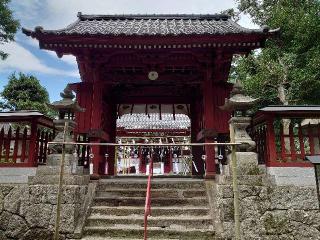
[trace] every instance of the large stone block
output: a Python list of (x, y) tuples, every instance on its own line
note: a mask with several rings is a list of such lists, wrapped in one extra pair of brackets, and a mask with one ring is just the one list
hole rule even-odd
[[(59, 175), (37, 175), (34, 177), (29, 179), (29, 184), (38, 185), (42, 184), (45, 185), (57, 185), (59, 182)], [(90, 176), (86, 175), (64, 175), (63, 178), (63, 185), (86, 185), (88, 184), (90, 180)]]
[(251, 218), (253, 217), (245, 219), (241, 222), (241, 231), (242, 239), (245, 240), (249, 240), (262, 239), (263, 235), (265, 235), (266, 231), (264, 227), (263, 222), (258, 218)]
[[(259, 167), (257, 153), (251, 152), (236, 152), (237, 172), (238, 175), (259, 175), (263, 173), (261, 168)], [(224, 166), (224, 174), (232, 176), (231, 156), (231, 154), (230, 153), (228, 156), (228, 164)]]
[(298, 222), (309, 226), (312, 226), (317, 229), (320, 230), (320, 211), (316, 210), (309, 210), (307, 211), (303, 210), (299, 210), (289, 209), (287, 212), (287, 214), (288, 218), (292, 221)]
[(5, 236), (5, 231), (0, 230), (0, 239), (3, 240), (9, 240), (9, 238), (7, 238), (6, 234)]
[[(60, 173), (60, 166), (39, 166), (37, 170), (37, 175), (59, 175)], [(83, 167), (81, 166), (64, 166), (63, 171), (64, 174), (67, 175), (81, 175), (83, 172)]]
[(4, 206), (3, 207), (4, 203), (4, 196), (2, 192), (0, 190), (0, 215), (2, 213)]
[[(52, 240), (53, 238), (53, 232), (48, 230), (49, 229), (38, 228), (35, 228), (28, 230), (24, 235), (21, 240)], [(62, 239), (64, 238), (59, 238)]]
[[(62, 158), (62, 154), (49, 154), (47, 160), (47, 166), (60, 166), (60, 163)], [(65, 154), (64, 165), (67, 166), (72, 166), (74, 161), (75, 161), (73, 154)]]
[(20, 216), (10, 213), (4, 210), (0, 216), (0, 229), (4, 231), (6, 236), (9, 238), (13, 238), (20, 239), (25, 233), (28, 229), (28, 227), (24, 219)]
[(252, 196), (242, 199), (240, 202), (240, 218), (242, 221), (246, 219), (249, 219), (253, 217), (256, 219), (259, 219), (259, 215), (260, 216), (265, 212), (268, 210), (268, 206), (270, 206), (263, 201), (260, 201), (259, 197), (257, 196)]
[(53, 206), (50, 204), (31, 204), (33, 205), (29, 205), (25, 210), (25, 218), (29, 226), (33, 228), (37, 227), (42, 228), (48, 228), (50, 220), (52, 217), (52, 212)]
[(273, 209), (289, 209), (312, 210), (316, 210), (319, 208), (318, 203), (317, 193), (315, 188), (304, 187), (284, 186), (278, 186), (270, 188), (269, 196), (270, 208)]
[(267, 170), (268, 174), (273, 177), (275, 184), (281, 186), (291, 185), (300, 186), (308, 186), (312, 187), (316, 186), (316, 182), (314, 168), (312, 167), (268, 167)]
[(5, 210), (9, 212), (16, 213), (18, 214), (19, 212), (21, 202), (27, 200), (28, 198), (28, 187), (25, 185), (19, 185), (15, 187), (14, 187), (10, 192), (4, 199), (4, 203), (3, 205)]
[[(74, 232), (76, 225), (76, 219), (75, 220), (77, 208), (76, 210), (75, 206), (77, 205), (69, 204), (62, 204), (61, 206), (60, 225), (60, 233), (65, 233), (69, 234)], [(52, 211), (52, 217), (50, 221), (50, 224), (54, 226), (55, 222), (56, 214), (56, 205), (54, 205)]]

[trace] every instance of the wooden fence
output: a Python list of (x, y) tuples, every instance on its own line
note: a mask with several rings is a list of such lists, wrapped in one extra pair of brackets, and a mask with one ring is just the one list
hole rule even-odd
[[(14, 128), (11, 126), (8, 128), (2, 127), (0, 131), (0, 166), (36, 166), (39, 164), (45, 164), (48, 151), (47, 142), (53, 140), (53, 131), (48, 129), (38, 129), (37, 132), (36, 137), (32, 136), (29, 126), (19, 127)], [(33, 155), (33, 159), (29, 158)], [(34, 154), (29, 154), (33, 152)]]
[(293, 106), (291, 110), (282, 111), (262, 112), (258, 113), (253, 120), (253, 124), (251, 128), (251, 135), (256, 144), (256, 151), (258, 154), (259, 163), (275, 167), (307, 167), (312, 166), (305, 158), (306, 156), (315, 155), (320, 155), (320, 112), (313, 110), (307, 111), (295, 110)]

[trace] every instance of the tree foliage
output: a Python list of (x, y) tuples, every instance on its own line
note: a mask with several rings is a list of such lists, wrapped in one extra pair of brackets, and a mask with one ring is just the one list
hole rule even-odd
[(3, 92), (1, 93), (2, 101), (0, 99), (0, 107), (3, 109), (16, 111), (19, 110), (37, 110), (46, 115), (51, 115), (51, 111), (49, 109), (47, 105), (49, 102), (49, 95), (46, 89), (40, 85), (39, 80), (35, 77), (30, 75), (26, 75), (20, 72), (17, 76), (14, 72), (9, 78), (9, 82), (4, 88)]
[[(11, 0), (0, 0), (0, 44), (3, 44), (14, 40), (14, 36), (17, 31), (19, 27), (19, 21), (14, 19), (12, 11), (9, 9), (8, 5), (10, 1)], [(4, 60), (8, 55), (8, 54), (0, 50), (0, 59)]]
[(238, 0), (239, 4), (238, 8), (242, 13), (249, 14), (254, 22), (260, 26), (266, 25), (273, 29), (281, 27), (280, 33), (278, 37), (267, 40), (266, 45), (261, 51), (255, 52), (246, 57), (238, 57), (235, 62), (235, 68), (232, 76), (242, 81), (243, 85), (250, 95), (262, 98), (262, 105), (271, 104), (320, 104), (320, 37), (320, 0), (301, 0), (297, 1), (289, 0)]

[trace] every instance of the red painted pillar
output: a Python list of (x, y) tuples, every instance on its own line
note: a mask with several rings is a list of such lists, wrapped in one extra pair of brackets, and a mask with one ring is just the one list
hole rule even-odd
[[(105, 104), (110, 106), (108, 106), (108, 111), (104, 112), (106, 121), (107, 128), (104, 128), (104, 129), (107, 133), (109, 136), (109, 142), (114, 143), (116, 142), (116, 125), (117, 117), (116, 113), (117, 109), (116, 108), (116, 104), (111, 103), (109, 104)], [(108, 161), (109, 167), (109, 171), (108, 175), (113, 176), (114, 176), (116, 172), (115, 167), (116, 169), (116, 164), (115, 153), (116, 155), (115, 147), (109, 147), (108, 149), (109, 157)]]
[(268, 117), (266, 121), (267, 127), (267, 131), (266, 136), (268, 157), (266, 161), (266, 165), (268, 166), (272, 165), (272, 162), (276, 162), (277, 158), (276, 147), (275, 139), (274, 124), (273, 126), (274, 118), (272, 117)]
[(93, 89), (93, 83), (83, 82), (77, 85), (77, 100), (79, 104), (82, 108), (85, 108), (85, 112), (80, 112), (76, 113), (75, 119), (77, 124), (76, 128), (76, 132), (79, 133), (85, 133), (89, 131), (91, 127), (92, 104), (91, 99), (92, 101)]
[[(190, 107), (191, 109), (191, 114), (190, 118), (191, 122), (191, 142), (196, 144), (197, 140), (197, 136), (200, 131), (201, 131), (202, 111), (202, 105), (200, 100), (198, 99), (194, 99), (194, 100)], [(204, 166), (202, 158), (202, 147), (198, 146), (193, 146), (192, 148), (192, 152), (194, 164), (192, 164), (192, 175), (195, 176), (203, 176), (204, 174)]]
[[(102, 100), (103, 86), (96, 82), (94, 83), (93, 84), (93, 90), (92, 99), (91, 104), (92, 102), (91, 121), (91, 129), (94, 130), (101, 130), (102, 128)], [(93, 177), (98, 177), (99, 175), (99, 166), (103, 159), (103, 157), (101, 151), (100, 152), (101, 147), (99, 146), (92, 146), (92, 153), (94, 154), (93, 163)], [(96, 143), (100, 143), (102, 139), (98, 138), (93, 138), (90, 142)]]
[[(212, 68), (212, 64), (208, 64), (208, 66), (205, 75), (205, 79), (203, 89), (203, 96), (204, 114), (203, 118), (204, 122), (204, 128), (207, 130), (211, 130), (215, 128), (214, 115), (213, 89)], [(216, 169), (215, 168), (215, 151), (214, 146), (207, 146), (209, 145), (205, 146), (206, 162), (206, 168), (205, 177), (208, 178), (214, 178), (215, 176)], [(212, 143), (214, 139), (210, 137), (205, 137), (205, 143)]]
[(35, 120), (33, 119), (31, 123), (31, 134), (29, 144), (28, 164), (28, 165), (34, 167), (32, 166), (37, 166), (37, 124)]

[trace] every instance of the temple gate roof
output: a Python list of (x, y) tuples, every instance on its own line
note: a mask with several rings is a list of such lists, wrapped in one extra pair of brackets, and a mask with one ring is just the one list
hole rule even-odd
[[(34, 32), (39, 32), (43, 34), (54, 35), (96, 35), (117, 36), (121, 35), (130, 36), (140, 36), (169, 35), (173, 36), (188, 35), (214, 35), (237, 34), (268, 33), (270, 28), (256, 29), (251, 29), (245, 28), (236, 23), (227, 15), (222, 14), (206, 15), (183, 14), (175, 15), (169, 15), (165, 14), (159, 15), (84, 15), (79, 12), (77, 21), (62, 29), (58, 30), (45, 30), (41, 27), (36, 27)], [(24, 33), (31, 35), (33, 31), (23, 29)]]

